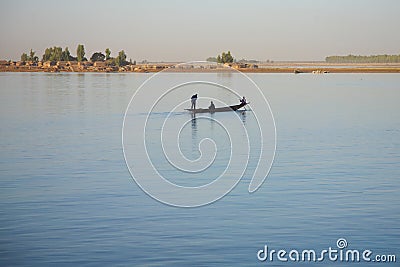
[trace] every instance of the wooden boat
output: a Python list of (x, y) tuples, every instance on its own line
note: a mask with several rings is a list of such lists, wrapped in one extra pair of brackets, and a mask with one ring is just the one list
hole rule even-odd
[(241, 103), (241, 104), (224, 107), (217, 108), (211, 109), (202, 109), (204, 108), (196, 109), (184, 109), (186, 110), (195, 113), (211, 113), (220, 112), (235, 111), (247, 105), (249, 103)]

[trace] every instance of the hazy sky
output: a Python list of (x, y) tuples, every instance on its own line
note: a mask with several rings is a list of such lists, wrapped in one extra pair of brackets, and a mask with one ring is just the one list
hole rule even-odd
[(55, 46), (68, 47), (72, 55), (76, 55), (76, 48), (79, 43), (85, 44), (86, 56), (90, 57), (94, 51), (104, 51), (109, 46), (114, 57), (123, 48), (131, 60), (168, 61), (202, 60), (228, 50), (238, 59), (279, 60), (324, 60), (325, 56), (332, 55), (363, 54), (400, 54), (400, 35), (397, 30), (400, 25), (400, 0), (263, 0), (238, 1), (226, 0), (170, 0), (123, 1), (117, 0), (71, 0), (67, 1), (47, 0), (1, 0), (0, 5), (0, 58), (18, 60), (22, 52), (28, 52), (32, 47), (41, 58), (46, 47)]

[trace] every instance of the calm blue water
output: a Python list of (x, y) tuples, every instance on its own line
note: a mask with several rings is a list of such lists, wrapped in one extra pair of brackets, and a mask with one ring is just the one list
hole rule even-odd
[[(212, 204), (197, 208), (175, 208), (156, 201), (144, 193), (132, 179), (125, 164), (121, 142), (122, 123), (125, 110), (134, 91), (148, 78), (149, 74), (88, 74), (0, 73), (0, 266), (42, 266), (51, 265), (108, 266), (112, 265), (135, 266), (189, 266), (326, 265), (347, 266), (351, 263), (327, 261), (308, 263), (270, 261), (260, 262), (256, 253), (266, 245), (271, 249), (296, 250), (337, 248), (336, 243), (337, 238), (346, 238), (349, 249), (372, 250), (374, 254), (397, 254), (397, 263), (376, 264), (380, 266), (398, 266), (400, 241), (400, 76), (396, 74), (332, 74), (322, 75), (258, 74), (250, 75), (267, 97), (274, 113), (277, 131), (277, 149), (274, 164), (267, 179), (256, 193), (248, 194), (249, 178), (245, 176), (227, 196)], [(211, 132), (217, 144), (226, 148), (226, 135), (215, 125), (206, 120), (196, 120), (194, 125), (189, 123), (182, 131), (183, 154), (195, 158), (198, 152), (196, 142)], [(254, 124), (254, 115), (249, 111), (240, 118), (250, 129)], [(233, 114), (221, 113), (213, 117), (229, 123)], [(228, 83), (235, 83), (235, 74), (218, 77)], [(190, 114), (176, 113), (176, 120), (190, 120)], [(223, 153), (216, 160), (223, 165), (229, 155)], [(156, 147), (150, 153), (158, 159), (163, 160)], [(207, 177), (211, 177), (215, 169), (208, 169)], [(185, 184), (187, 180), (178, 178), (175, 182)], [(206, 79), (217, 74), (201, 74)], [(358, 263), (359, 266), (375, 264)], [(165, 116), (161, 109), (159, 117)]]

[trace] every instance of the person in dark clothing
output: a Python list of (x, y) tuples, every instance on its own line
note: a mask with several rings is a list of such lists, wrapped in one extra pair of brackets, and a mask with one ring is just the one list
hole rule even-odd
[(192, 96), (191, 99), (191, 109), (196, 109), (197, 94), (196, 94)]
[(211, 103), (209, 107), (209, 110), (214, 110), (215, 108), (215, 106), (212, 100)]

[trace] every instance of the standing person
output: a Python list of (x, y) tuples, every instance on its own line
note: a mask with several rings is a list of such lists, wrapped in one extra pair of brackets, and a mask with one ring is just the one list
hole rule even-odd
[(247, 102), (245, 101), (247, 101), (245, 97), (244, 95), (242, 99), (240, 99), (241, 104), (246, 104)]
[(191, 99), (191, 109), (195, 110), (196, 108), (197, 94), (196, 94), (192, 96)]

